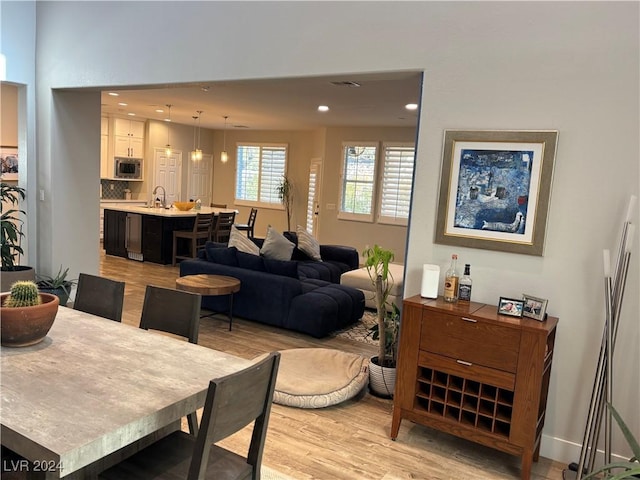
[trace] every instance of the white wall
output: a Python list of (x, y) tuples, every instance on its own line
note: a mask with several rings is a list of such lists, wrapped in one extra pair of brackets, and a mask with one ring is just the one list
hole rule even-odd
[[(549, 311), (560, 319), (541, 454), (563, 461), (577, 461), (576, 443), (581, 442), (602, 330), (602, 248), (615, 248), (617, 232), (630, 195), (639, 191), (639, 3), (633, 2), (411, 2), (403, 3), (243, 2), (174, 2), (72, 3), (42, 2), (37, 5), (38, 159), (29, 165), (38, 171), (43, 186), (61, 188), (66, 214), (79, 217), (72, 224), (95, 223), (96, 213), (80, 207), (85, 191), (76, 189), (75, 179), (53, 174), (55, 168), (87, 147), (82, 142), (67, 146), (68, 156), (59, 156), (60, 122), (50, 88), (165, 83), (411, 69), (425, 70), (415, 188), (408, 246), (406, 294), (418, 293), (421, 263), (445, 264), (454, 248), (433, 244), (443, 133), (445, 129), (556, 129), (560, 132), (544, 256), (538, 257), (456, 248), (461, 260), (474, 266), (474, 300), (495, 303), (500, 295), (516, 296), (525, 292), (549, 299)], [(617, 345), (616, 405), (636, 433), (640, 431), (638, 292), (638, 243), (636, 239)], [(53, 239), (55, 247), (72, 238), (66, 224), (41, 222), (38, 241)], [(73, 239), (78, 258), (94, 266), (96, 242), (92, 236)], [(629, 454), (619, 436), (615, 436), (614, 451)], [(88, 109), (67, 103), (80, 116)]]

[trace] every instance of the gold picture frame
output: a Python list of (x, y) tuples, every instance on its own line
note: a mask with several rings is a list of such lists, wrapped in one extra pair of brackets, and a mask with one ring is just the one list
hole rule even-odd
[(558, 131), (491, 131), (445, 130), (435, 243), (541, 256), (543, 252), (547, 218), (558, 135)]

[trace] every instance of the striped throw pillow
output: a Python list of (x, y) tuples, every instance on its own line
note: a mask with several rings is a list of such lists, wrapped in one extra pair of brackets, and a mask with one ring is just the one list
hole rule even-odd
[(311, 258), (316, 261), (322, 261), (320, 253), (320, 247), (318, 241), (301, 226), (298, 224), (297, 229), (298, 248)]
[(258, 246), (242, 232), (232, 225), (228, 245), (228, 247), (236, 247), (239, 251), (255, 255), (260, 255), (260, 250)]

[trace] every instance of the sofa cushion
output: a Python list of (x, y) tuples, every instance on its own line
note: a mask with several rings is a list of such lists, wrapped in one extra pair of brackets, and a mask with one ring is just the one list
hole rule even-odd
[(263, 272), (267, 271), (264, 264), (264, 260), (261, 256), (248, 253), (241, 251), (237, 251), (236, 257), (237, 257), (238, 266), (245, 269)]
[(237, 266), (238, 264), (236, 255), (237, 251), (236, 247), (223, 248), (217, 247), (212, 242), (208, 242), (205, 246), (206, 258), (208, 261), (224, 265), (233, 266)]
[(242, 232), (232, 225), (228, 245), (230, 247), (236, 247), (238, 251), (243, 252), (250, 254), (256, 255), (256, 256), (260, 254), (260, 250), (258, 246)]
[(267, 272), (272, 274), (286, 276), (297, 279), (299, 278), (298, 269), (298, 262), (293, 261), (275, 260), (276, 259), (263, 258), (265, 268)]
[(276, 231), (273, 227), (269, 226), (267, 231), (267, 235), (260, 251), (261, 255), (267, 258), (278, 260), (291, 260), (292, 253), (295, 246), (295, 244), (286, 239), (283, 235)]
[(307, 255), (313, 260), (318, 261), (322, 261), (320, 253), (320, 246), (317, 240), (301, 226), (299, 224), (297, 227), (297, 248), (303, 252)]

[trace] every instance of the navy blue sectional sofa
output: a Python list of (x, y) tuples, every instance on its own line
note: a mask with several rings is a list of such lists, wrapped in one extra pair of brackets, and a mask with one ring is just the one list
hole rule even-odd
[[(363, 316), (365, 302), (363, 293), (359, 290), (339, 284), (341, 273), (358, 268), (359, 257), (356, 250), (350, 247), (327, 245), (320, 246), (322, 262), (313, 261), (295, 247), (291, 261), (274, 260), (238, 251), (235, 247), (228, 247), (224, 244), (208, 242), (205, 249), (199, 253), (198, 258), (185, 260), (180, 263), (180, 276), (196, 274), (211, 274), (233, 276), (241, 281), (240, 291), (234, 295), (233, 312), (235, 316), (307, 334), (319, 338), (356, 322)], [(213, 311), (227, 311), (229, 300), (225, 297), (205, 296), (202, 300), (202, 308)], [(262, 239), (253, 239), (259, 246)]]

